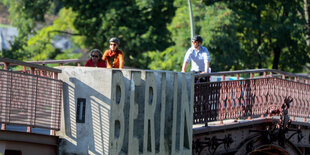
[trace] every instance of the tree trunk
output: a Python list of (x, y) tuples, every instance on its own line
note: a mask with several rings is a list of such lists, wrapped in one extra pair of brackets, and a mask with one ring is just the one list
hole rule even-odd
[(304, 0), (304, 10), (305, 14), (306, 26), (305, 25), (306, 31), (306, 42), (309, 47), (310, 45), (310, 20), (309, 13), (310, 15), (309, 11), (308, 0)]
[(273, 50), (274, 55), (273, 64), (272, 68), (274, 69), (278, 69), (279, 60), (281, 52), (281, 48), (279, 47), (275, 47)]

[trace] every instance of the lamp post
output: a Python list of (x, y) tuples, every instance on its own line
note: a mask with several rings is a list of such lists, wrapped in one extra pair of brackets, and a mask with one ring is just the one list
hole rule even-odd
[(193, 14), (192, 9), (192, 5), (191, 0), (188, 0), (189, 14), (190, 19), (191, 31), (191, 38), (193, 38), (195, 34), (194, 25)]

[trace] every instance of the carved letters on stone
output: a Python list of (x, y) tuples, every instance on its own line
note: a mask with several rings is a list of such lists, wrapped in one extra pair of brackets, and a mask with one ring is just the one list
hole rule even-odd
[(110, 154), (170, 154), (191, 154), (192, 132), (193, 81), (191, 76), (183, 73), (167, 72), (141, 71), (127, 71), (113, 70), (112, 77), (112, 83), (110, 123)]

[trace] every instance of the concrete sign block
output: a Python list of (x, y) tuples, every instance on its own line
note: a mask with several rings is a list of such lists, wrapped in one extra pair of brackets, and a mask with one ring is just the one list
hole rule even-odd
[[(70, 67), (64, 66), (58, 68), (63, 70), (59, 77), (64, 83), (63, 105), (62, 114), (61, 130), (55, 133), (61, 138), (59, 149), (59, 154), (128, 154), (132, 155), (143, 154), (192, 154), (192, 131), (194, 91), (193, 76), (189, 74), (165, 71), (137, 70), (119, 70), (85, 67)], [(82, 107), (85, 106), (84, 121), (77, 121), (78, 112), (82, 114), (80, 107), (82, 106), (77, 104), (77, 100), (86, 102)]]

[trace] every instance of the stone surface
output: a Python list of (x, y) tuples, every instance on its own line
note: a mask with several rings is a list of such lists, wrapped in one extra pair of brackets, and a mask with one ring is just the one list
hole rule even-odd
[[(59, 154), (134, 154), (191, 154), (192, 145), (193, 95), (193, 78), (191, 74), (163, 71), (139, 70), (116, 70), (99, 68), (83, 67), (57, 67), (63, 71), (58, 78), (64, 81), (62, 120), (61, 130), (55, 133), (61, 138), (59, 149)], [(85, 118), (83, 123), (83, 109), (85, 106)], [(85, 102), (77, 104), (78, 101)]]

